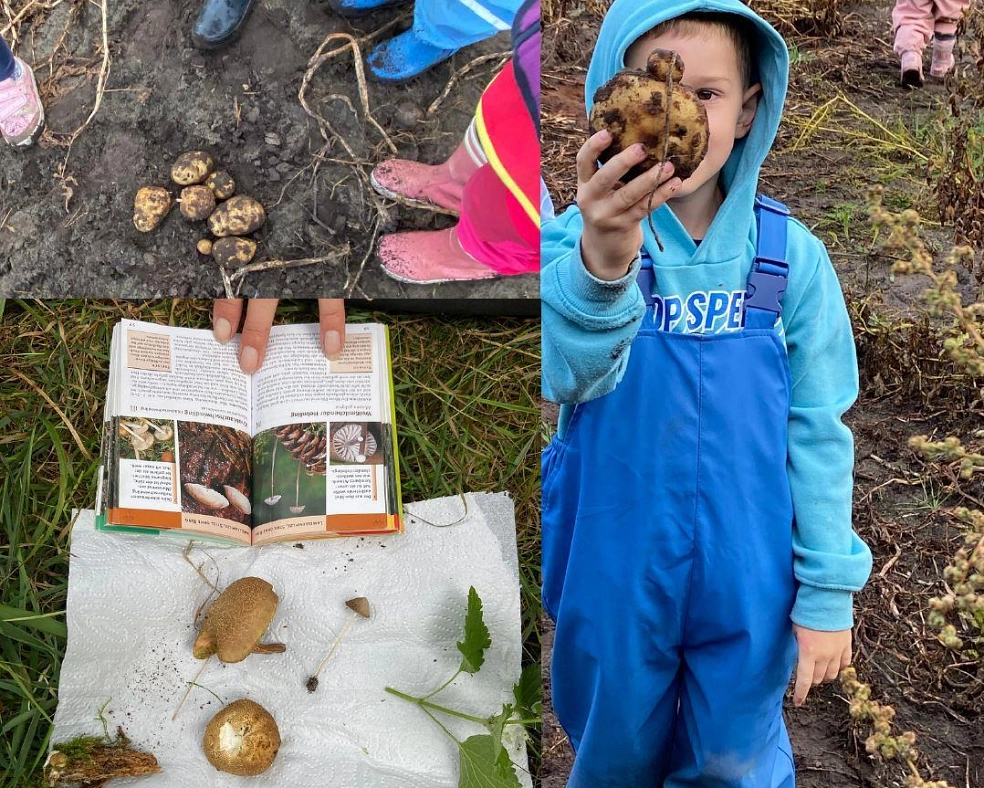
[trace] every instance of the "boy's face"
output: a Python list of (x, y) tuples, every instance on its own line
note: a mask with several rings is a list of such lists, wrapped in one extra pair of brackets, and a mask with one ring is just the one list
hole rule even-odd
[(684, 73), (681, 83), (694, 91), (703, 103), (707, 112), (709, 131), (708, 152), (696, 171), (683, 184), (671, 202), (698, 192), (703, 187), (716, 188), (718, 174), (732, 152), (736, 140), (746, 136), (752, 124), (761, 88), (758, 84), (746, 89), (743, 83), (738, 57), (734, 44), (724, 31), (708, 26), (697, 35), (672, 31), (656, 37), (645, 36), (633, 43), (626, 53), (625, 61), (628, 68), (645, 70), (649, 54), (655, 49), (673, 50), (679, 54), (684, 64)]

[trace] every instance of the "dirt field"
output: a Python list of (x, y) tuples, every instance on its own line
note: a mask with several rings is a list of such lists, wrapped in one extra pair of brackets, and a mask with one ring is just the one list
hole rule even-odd
[[(34, 65), (47, 111), (47, 129), (37, 147), (0, 153), (0, 295), (134, 297), (220, 295), (224, 290), (223, 276), (212, 259), (198, 255), (194, 246), (205, 225), (186, 222), (174, 208), (158, 230), (141, 235), (131, 222), (134, 192), (142, 185), (167, 185), (170, 165), (183, 150), (204, 149), (235, 177), (240, 192), (254, 196), (268, 208), (269, 220), (259, 232), (256, 261), (331, 258), (316, 265), (251, 273), (230, 282), (242, 295), (449, 298), (535, 298), (539, 279), (532, 275), (468, 284), (406, 286), (389, 279), (372, 253), (379, 233), (452, 226), (453, 218), (378, 200), (364, 181), (373, 164), (395, 156), (437, 164), (454, 150), (471, 118), (477, 99), (510, 48), (507, 34), (460, 51), (448, 62), (402, 86), (367, 84), (364, 89), (376, 127), (364, 113), (352, 52), (341, 38), (328, 43), (325, 52), (344, 47), (312, 73), (304, 97), (312, 113), (327, 119), (327, 126), (307, 113), (297, 98), (311, 57), (330, 32), (350, 33), (367, 53), (380, 37), (410, 26), (410, 5), (348, 22), (338, 17), (325, 2), (266, 0), (257, 4), (238, 42), (225, 49), (206, 54), (191, 47), (190, 30), (201, 4), (195, 0), (168, 0), (149, 4), (133, 0), (106, 3), (105, 16), (99, 2), (23, 2), (4, 3), (0, 29), (17, 23), (3, 35), (18, 55)], [(69, 143), (91, 114), (99, 96), (101, 103), (88, 125)], [(110, 55), (104, 60), (103, 25)]]
[[(930, 220), (938, 219), (936, 154), (944, 148), (941, 122), (948, 99), (948, 89), (938, 82), (916, 92), (898, 87), (898, 65), (891, 51), (890, 0), (841, 4), (839, 31), (787, 33), (792, 52), (793, 76), (784, 129), (763, 174), (762, 191), (784, 201), (826, 242), (847, 294), (859, 348), (863, 395), (848, 417), (857, 439), (855, 526), (874, 552), (874, 570), (867, 588), (856, 598), (856, 664), (860, 678), (872, 686), (872, 698), (897, 708), (895, 730), (916, 732), (923, 775), (965, 788), (984, 787), (984, 670), (974, 656), (946, 651), (925, 623), (929, 597), (943, 593), (941, 571), (961, 543), (962, 528), (953, 515), (955, 506), (982, 507), (983, 484), (958, 480), (954, 465), (928, 462), (906, 446), (913, 434), (966, 436), (981, 451), (981, 385), (958, 374), (941, 357), (939, 336), (918, 297), (927, 283), (922, 277), (890, 274), (892, 259), (878, 248), (867, 212), (867, 188), (874, 182), (885, 186), (885, 204), (895, 210), (914, 207)], [(803, 709), (786, 708), (800, 785), (806, 788), (902, 785), (907, 771), (902, 764), (874, 762), (864, 751), (870, 728), (851, 723), (844, 692), (831, 684), (813, 692)], [(570, 160), (586, 136), (583, 112), (583, 77), (597, 28), (597, 16), (569, 13), (559, 23), (547, 26), (544, 47), (544, 175), (560, 210), (572, 199), (575, 186)], [(572, 761), (571, 750), (557, 721), (549, 712), (544, 725), (542, 786), (563, 787)], [(952, 243), (952, 229), (929, 225), (926, 239), (938, 262)], [(981, 248), (977, 248), (978, 272), (959, 271), (963, 294), (979, 301)], [(966, 39), (960, 51), (959, 70), (969, 76), (978, 53)], [(546, 674), (552, 632), (543, 632)]]

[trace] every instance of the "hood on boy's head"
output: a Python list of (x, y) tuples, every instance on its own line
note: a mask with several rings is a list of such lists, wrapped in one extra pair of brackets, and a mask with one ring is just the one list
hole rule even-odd
[(747, 215), (755, 195), (759, 170), (771, 147), (777, 133), (787, 88), (789, 65), (788, 51), (782, 38), (770, 25), (739, 0), (614, 0), (604, 18), (587, 73), (585, 86), (587, 112), (591, 110), (593, 95), (599, 87), (625, 67), (624, 56), (629, 47), (661, 22), (693, 12), (733, 13), (751, 20), (757, 33), (757, 40), (751, 43), (756, 75), (763, 88), (753, 126), (745, 138), (736, 141), (734, 149), (722, 172), (722, 182), (728, 197), (727, 203), (738, 203)]

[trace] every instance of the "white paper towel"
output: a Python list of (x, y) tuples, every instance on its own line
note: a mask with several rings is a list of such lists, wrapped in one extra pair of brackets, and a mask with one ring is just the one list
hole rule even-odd
[[(434, 689), (457, 669), (469, 585), (478, 590), (493, 643), (479, 674), (464, 676), (431, 700), (482, 718), (497, 712), (509, 700), (520, 671), (521, 633), (513, 505), (507, 494), (469, 494), (467, 517), (457, 525), (441, 528), (425, 523), (451, 523), (462, 517), (462, 498), (452, 497), (407, 505), (406, 534), (299, 542), (255, 548), (221, 547), (202, 543), (190, 555), (223, 588), (239, 577), (254, 575), (270, 581), (281, 601), (265, 640), (286, 643), (285, 654), (256, 654), (229, 666), (213, 658), (197, 682), (227, 702), (246, 696), (266, 707), (278, 722), (283, 744), (270, 770), (247, 781), (255, 786), (377, 788), (453, 788), (458, 782), (458, 746), (416, 706), (383, 691), (388, 685), (418, 697)], [(53, 741), (103, 733), (97, 712), (110, 697), (104, 713), (112, 734), (120, 724), (135, 747), (153, 752), (162, 767), (161, 774), (112, 783), (148, 787), (242, 788), (245, 779), (216, 771), (205, 759), (201, 746), (205, 725), (222, 704), (207, 690), (195, 687), (175, 721), (170, 720), (188, 684), (203, 663), (190, 655), (195, 635), (194, 614), (209, 590), (182, 556), (185, 540), (95, 531), (92, 511), (84, 511), (73, 526), (67, 610), (68, 646), (62, 667)], [(372, 620), (356, 620), (319, 678), (318, 691), (310, 694), (304, 686), (351, 614), (344, 601), (366, 595), (373, 609)], [(441, 721), (461, 740), (485, 730), (478, 725), (439, 714)], [(523, 782), (530, 785), (524, 743), (518, 738), (509, 742)]]

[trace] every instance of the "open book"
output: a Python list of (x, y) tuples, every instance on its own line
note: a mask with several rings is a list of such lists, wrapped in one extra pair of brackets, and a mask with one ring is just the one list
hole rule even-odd
[(331, 361), (322, 354), (318, 324), (273, 327), (262, 369), (249, 376), (238, 367), (239, 335), (224, 346), (213, 339), (212, 332), (124, 320), (113, 328), (97, 505), (97, 527), (103, 530), (138, 530), (220, 540), (246, 545), (340, 535), (389, 533), (402, 530), (391, 367), (387, 327), (377, 324), (348, 324), (343, 354)]

